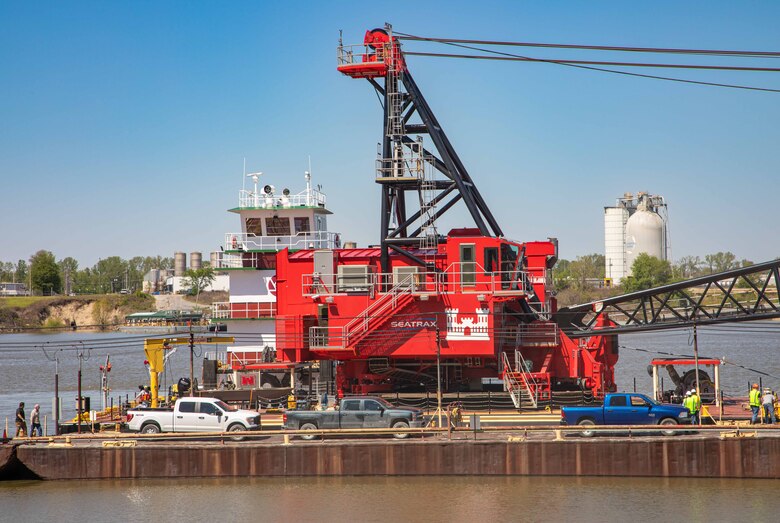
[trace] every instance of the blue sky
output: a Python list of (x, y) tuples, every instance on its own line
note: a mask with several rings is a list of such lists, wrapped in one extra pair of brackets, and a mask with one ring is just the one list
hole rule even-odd
[[(83, 268), (106, 256), (171, 255), (175, 251), (216, 251), (225, 234), (239, 229), (236, 215), (225, 212), (237, 204), (244, 156), (249, 171), (264, 171), (265, 182), (300, 190), (310, 154), (316, 183), (322, 184), (334, 214), (329, 228), (362, 245), (378, 241), (379, 189), (373, 181), (376, 144), (381, 139), (382, 111), (368, 82), (344, 78), (334, 69), (338, 31), (343, 28), (345, 43), (361, 43), (364, 31), (390, 21), (397, 31), (428, 36), (587, 44), (780, 51), (780, 4), (773, 2), (456, 2), (1, 2), (0, 9), (0, 179), (2, 188), (0, 261), (25, 259), (41, 248), (78, 259)], [(780, 243), (774, 227), (780, 183), (780, 94), (685, 85), (577, 70), (561, 66), (409, 57), (409, 68), (507, 235), (520, 241), (559, 237), (562, 258), (603, 251), (603, 208), (624, 192), (646, 190), (667, 197), (673, 258), (730, 250), (739, 257), (760, 261), (780, 256)], [(653, 74), (780, 88), (779, 74), (642, 70)], [(557, 58), (671, 61), (675, 57), (522, 49), (521, 54)], [(462, 212), (450, 217), (446, 225), (469, 225)], [(726, 63), (726, 58), (690, 58), (691, 63)], [(760, 63), (779, 67), (777, 59)]]

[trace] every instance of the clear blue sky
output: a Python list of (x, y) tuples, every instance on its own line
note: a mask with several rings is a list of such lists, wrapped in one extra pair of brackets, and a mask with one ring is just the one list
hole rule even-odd
[[(369, 84), (343, 77), (334, 69), (339, 28), (344, 30), (345, 43), (361, 43), (365, 30), (389, 22), (399, 31), (428, 36), (565, 43), (780, 51), (780, 4), (773, 2), (464, 2), (11, 2), (0, 0), (0, 174), (2, 185), (0, 261), (26, 259), (38, 249), (52, 250), (59, 259), (70, 255), (89, 267), (100, 257), (217, 250), (226, 232), (239, 230), (237, 217), (225, 210), (236, 206), (244, 156), (250, 171), (264, 170), (267, 182), (300, 190), (310, 154), (316, 183), (322, 184), (334, 213), (329, 228), (362, 245), (378, 240), (379, 188), (373, 181), (376, 144), (381, 138), (382, 111)], [(780, 94), (692, 86), (570, 69), (562, 66), (410, 57), (409, 68), (508, 236), (522, 241), (558, 236), (564, 258), (603, 250), (603, 208), (624, 192), (645, 190), (666, 196), (669, 206), (673, 258), (731, 249), (738, 257), (760, 261), (780, 256), (776, 227), (780, 174)], [(779, 74), (642, 70), (661, 75), (780, 88)], [(522, 50), (517, 52), (543, 57), (670, 61), (675, 57)], [(726, 58), (693, 58), (693, 63), (725, 63)], [(449, 219), (449, 224), (469, 224), (463, 214)]]

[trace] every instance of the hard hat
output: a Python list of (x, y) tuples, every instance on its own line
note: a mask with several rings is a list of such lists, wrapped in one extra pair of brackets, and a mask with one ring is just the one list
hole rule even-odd
[(759, 385), (756, 383), (755, 383), (751, 386), (754, 388), (759, 388)]
[(691, 391), (687, 391), (686, 394), (686, 396), (691, 396), (692, 394), (692, 392)]

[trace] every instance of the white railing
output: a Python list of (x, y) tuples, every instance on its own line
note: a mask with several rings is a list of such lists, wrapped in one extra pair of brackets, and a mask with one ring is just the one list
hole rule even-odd
[(264, 253), (256, 252), (239, 252), (241, 253), (217, 251), (211, 254), (215, 261), (214, 270), (244, 269), (252, 269), (258, 267), (262, 258), (264, 257)]
[(516, 346), (557, 346), (559, 343), (559, 329), (556, 323), (548, 322), (536, 322), (528, 324), (519, 324), (516, 337)]
[(405, 273), (377, 273), (369, 272), (364, 275), (348, 273), (337, 274), (315, 273), (302, 275), (302, 294), (307, 297), (320, 296), (327, 296), (339, 294), (361, 292), (372, 295), (389, 292), (399, 283), (408, 280), (412, 293), (438, 293), (438, 281), (436, 273), (431, 272)]
[[(526, 294), (526, 282), (528, 273), (520, 271), (512, 271), (485, 273), (479, 267), (474, 271), (461, 272), (453, 270), (455, 263), (445, 272), (422, 272), (414, 273), (410, 285), (412, 294), (437, 294), (450, 293), (500, 295), (516, 295), (521, 296)], [(390, 273), (369, 273), (364, 275), (320, 273), (303, 274), (302, 279), (302, 292), (304, 296), (327, 296), (355, 292), (364, 292), (372, 295), (390, 292), (399, 278), (404, 279), (409, 273), (394, 274)]]
[(339, 45), (337, 48), (337, 67), (361, 64), (383, 63), (386, 56), (389, 56), (389, 44), (379, 45), (375, 48), (371, 46), (363, 44), (345, 45)]
[(259, 236), (243, 233), (225, 233), (225, 250), (241, 250), (245, 251), (260, 250), (281, 250), (287, 248), (292, 250), (313, 249), (332, 249), (341, 247), (340, 234), (324, 231), (315, 231), (313, 232), (302, 232), (295, 235), (281, 236)]
[(276, 316), (276, 302), (216, 302), (212, 304), (212, 319), (240, 319), (263, 318), (271, 318)]
[(300, 193), (287, 195), (275, 193), (273, 194), (257, 193), (253, 191), (245, 190), (239, 191), (239, 208), (260, 208), (264, 209), (281, 208), (310, 207), (326, 207), (326, 195), (315, 189), (308, 189)]

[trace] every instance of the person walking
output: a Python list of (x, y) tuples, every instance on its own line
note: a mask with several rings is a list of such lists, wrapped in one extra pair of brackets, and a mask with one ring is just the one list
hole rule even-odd
[(34, 437), (37, 431), (37, 436), (42, 436), (42, 428), (40, 422), (40, 404), (35, 404), (33, 409), (31, 413), (30, 424), (31, 422), (30, 437)]
[(762, 404), (764, 411), (764, 423), (776, 424), (775, 408), (774, 404), (775, 404), (776, 399), (770, 388), (766, 388), (762, 397)]
[(15, 421), (17, 431), (15, 437), (25, 436), (27, 432), (26, 418), (24, 410), (25, 405), (24, 402), (20, 402), (19, 406), (16, 412), (16, 416)]
[(756, 383), (754, 383), (750, 391), (749, 396), (749, 403), (751, 411), (752, 411), (751, 424), (757, 424), (760, 413), (761, 405), (761, 395), (759, 389), (759, 385)]

